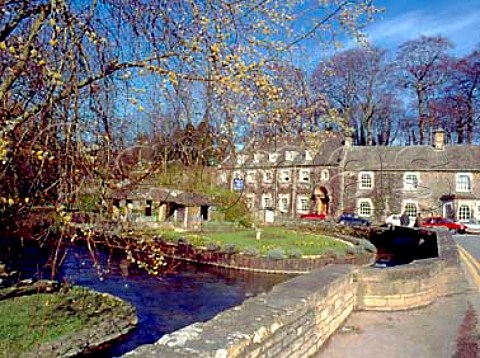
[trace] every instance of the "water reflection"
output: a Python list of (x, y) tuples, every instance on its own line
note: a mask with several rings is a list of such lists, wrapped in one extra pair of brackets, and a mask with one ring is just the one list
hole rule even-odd
[(126, 300), (136, 306), (139, 319), (138, 327), (129, 336), (100, 353), (90, 356), (107, 357), (120, 355), (140, 345), (155, 342), (163, 335), (195, 322), (208, 320), (221, 311), (239, 304), (246, 298), (267, 291), (276, 284), (285, 280), (287, 276), (251, 273), (187, 264), (180, 264), (173, 273), (157, 278), (147, 275), (144, 271), (130, 267), (122, 256), (113, 256), (103, 253), (98, 257), (100, 265), (95, 267), (90, 254), (84, 247), (70, 249), (62, 266), (59, 279), (63, 279), (76, 284), (89, 287), (101, 292), (107, 292)]

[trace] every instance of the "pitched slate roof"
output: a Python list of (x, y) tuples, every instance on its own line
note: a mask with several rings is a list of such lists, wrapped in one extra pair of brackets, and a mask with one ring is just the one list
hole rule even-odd
[(480, 170), (480, 146), (470, 145), (446, 145), (443, 150), (438, 150), (430, 146), (417, 146), (388, 147), (378, 146), (369, 147), (355, 146), (350, 148), (346, 154), (345, 165), (344, 170), (399, 170), (406, 171), (417, 170), (421, 171), (426, 170), (450, 170), (463, 171)]
[[(309, 137), (303, 136), (285, 136), (276, 138), (268, 137), (254, 140), (243, 150), (237, 154), (229, 157), (222, 163), (221, 167), (243, 167), (247, 168), (266, 167), (285, 167), (294, 165), (298, 166), (317, 165), (338, 165), (342, 157), (343, 153), (344, 136), (340, 133), (334, 132), (327, 132), (323, 133), (316, 133)], [(293, 161), (285, 160), (285, 151), (294, 151), (298, 153)], [(241, 155), (246, 155), (245, 162), (241, 165), (237, 164), (236, 158)], [(278, 157), (275, 162), (269, 161), (269, 153), (277, 153)], [(255, 154), (261, 154), (264, 156), (259, 160), (255, 160)], [(309, 151), (312, 159), (307, 159), (306, 152)]]

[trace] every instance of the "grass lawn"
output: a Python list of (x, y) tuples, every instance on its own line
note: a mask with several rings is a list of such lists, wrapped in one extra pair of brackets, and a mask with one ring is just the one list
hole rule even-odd
[(85, 289), (76, 287), (65, 293), (36, 294), (7, 299), (0, 301), (0, 357), (21, 357), (27, 352), (32, 351), (36, 345), (57, 339), (62, 336), (72, 334), (88, 327), (94, 327), (102, 318), (101, 313), (105, 310), (117, 306), (120, 301), (94, 293)]
[(225, 232), (204, 233), (196, 234), (190, 233), (168, 232), (162, 233), (162, 237), (167, 240), (176, 241), (179, 237), (184, 237), (192, 244), (196, 246), (207, 246), (210, 244), (218, 245), (223, 248), (233, 245), (241, 252), (252, 248), (256, 248), (260, 255), (264, 255), (271, 250), (278, 249), (282, 249), (287, 253), (293, 250), (299, 250), (304, 255), (321, 255), (327, 251), (343, 252), (347, 249), (347, 245), (328, 236), (310, 233), (296, 231), (275, 227), (264, 227), (261, 240), (256, 240), (256, 232), (252, 230)]

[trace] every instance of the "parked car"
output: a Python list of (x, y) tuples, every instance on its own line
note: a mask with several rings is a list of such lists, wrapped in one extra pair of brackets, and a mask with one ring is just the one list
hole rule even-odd
[[(401, 226), (400, 218), (401, 214), (394, 214), (389, 216), (388, 216), (385, 221), (386, 224), (389, 225), (397, 226)], [(414, 217), (409, 216), (409, 222), (408, 226), (411, 227), (413, 227), (415, 223), (416, 218)]]
[(355, 214), (351, 213), (344, 213), (337, 218), (337, 223), (344, 225), (357, 226), (370, 226), (371, 222), (368, 220)]
[(425, 219), (421, 222), (421, 226), (424, 227), (443, 227), (447, 228), (450, 232), (454, 233), (458, 233), (460, 234), (464, 233), (469, 229), (466, 225), (462, 223), (456, 222), (450, 219), (441, 217), (430, 217)]
[(476, 234), (480, 233), (480, 220), (478, 220), (471, 218), (473, 219), (467, 220), (459, 220), (458, 222), (463, 224), (467, 226), (467, 228), (466, 232), (469, 233)]
[(326, 220), (327, 218), (327, 216), (326, 215), (322, 213), (318, 214), (319, 213), (311, 212), (313, 213), (309, 213), (300, 215), (300, 219), (303, 220)]

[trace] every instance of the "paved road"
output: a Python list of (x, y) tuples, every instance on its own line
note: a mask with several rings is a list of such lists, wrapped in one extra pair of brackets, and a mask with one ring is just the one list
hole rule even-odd
[[(474, 289), (469, 293), (442, 298), (426, 308), (415, 310), (399, 312), (355, 312), (349, 317), (344, 325), (326, 344), (316, 358), (364, 358), (369, 357), (409, 358), (413, 357), (430, 358), (469, 358), (480, 357), (480, 340), (476, 345), (469, 347), (474, 350), (466, 354), (460, 350), (461, 344), (458, 344), (460, 337), (465, 337), (465, 317), (472, 316), (471, 312), (479, 312), (475, 315), (480, 319), (480, 263), (480, 235), (458, 235), (453, 238), (461, 247), (466, 249), (463, 254), (463, 262), (468, 255), (471, 264), (463, 264), (467, 273), (471, 284)], [(477, 270), (478, 283), (472, 274), (471, 270)], [(479, 328), (477, 324), (477, 334)]]

